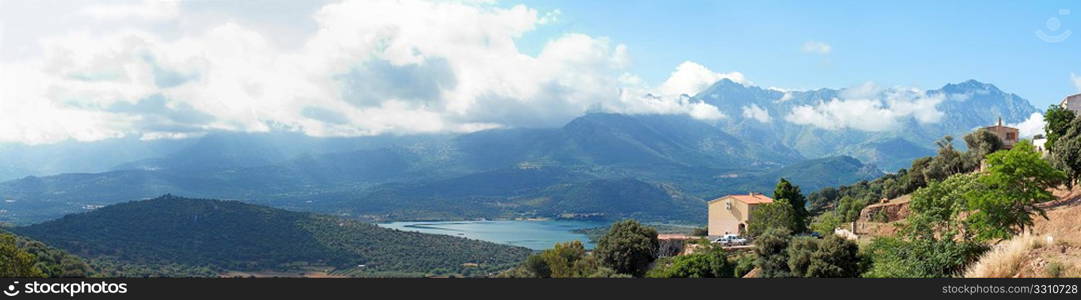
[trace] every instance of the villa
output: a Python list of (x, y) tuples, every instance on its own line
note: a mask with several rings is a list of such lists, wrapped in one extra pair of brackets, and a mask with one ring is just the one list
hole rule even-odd
[(727, 234), (743, 234), (751, 217), (751, 212), (758, 206), (763, 204), (772, 203), (774, 200), (762, 194), (752, 193), (740, 195), (728, 195), (708, 202), (708, 236), (721, 236)]

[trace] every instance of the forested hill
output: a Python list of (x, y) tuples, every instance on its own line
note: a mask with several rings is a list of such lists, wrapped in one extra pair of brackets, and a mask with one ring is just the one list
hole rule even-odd
[(316, 214), (295, 212), (232, 201), (192, 199), (166, 195), (154, 199), (122, 203), (38, 224), (12, 229), (16, 233), (35, 238), (87, 258), (107, 276), (212, 276), (229, 271), (251, 271), (300, 272), (318, 270), (340, 275), (363, 276), (483, 275), (508, 267), (528, 255), (531, 250), (449, 236), (424, 234), (387, 229), (371, 224)]

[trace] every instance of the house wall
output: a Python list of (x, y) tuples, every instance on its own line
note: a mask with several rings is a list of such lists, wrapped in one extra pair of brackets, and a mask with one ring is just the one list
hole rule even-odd
[[(727, 234), (739, 234), (739, 224), (745, 224), (749, 219), (750, 213), (754, 206), (745, 203), (734, 199), (726, 198), (709, 203), (708, 210), (708, 235), (713, 236), (721, 236)], [(731, 201), (732, 205), (731, 211), (726, 208), (726, 201)]]
[(993, 126), (989, 127), (985, 127), (984, 129), (998, 136), (1001, 141), (1003, 141), (1004, 146), (1008, 149), (1010, 148), (1019, 141), (1019, 130), (1015, 128), (1008, 127), (1002, 126)]
[(1081, 94), (1069, 96), (1063, 100), (1061, 104), (1063, 108), (1074, 111), (1076, 113), (1081, 113)]

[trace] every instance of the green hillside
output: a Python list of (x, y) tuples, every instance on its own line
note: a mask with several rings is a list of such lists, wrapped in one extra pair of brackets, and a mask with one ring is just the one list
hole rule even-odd
[(454, 274), (478, 276), (507, 267), (530, 253), (528, 249), (445, 236), (390, 230), (370, 224), (328, 216), (288, 211), (233, 201), (190, 199), (167, 195), (153, 199), (113, 205), (85, 213), (69, 215), (53, 221), (12, 229), (17, 233), (35, 238), (90, 259), (107, 276), (211, 276), (228, 271), (267, 271), (288, 272), (310, 270), (314, 268), (355, 276)]

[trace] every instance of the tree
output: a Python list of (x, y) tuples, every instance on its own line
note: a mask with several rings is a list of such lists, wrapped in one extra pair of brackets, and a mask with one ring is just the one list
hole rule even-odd
[(545, 259), (544, 252), (531, 255), (527, 258), (523, 264), (523, 267), (531, 273), (532, 277), (541, 278), (550, 278), (552, 274), (551, 269)]
[(842, 217), (835, 211), (827, 211), (814, 218), (814, 222), (811, 223), (810, 230), (824, 235), (833, 233), (843, 222)]
[(1028, 140), (1016, 144), (1010, 151), (1001, 151), (987, 156), (988, 171), (977, 180), (987, 188), (969, 192), (968, 208), (974, 212), (965, 220), (978, 232), (976, 237), (981, 239), (1008, 238), (1032, 225), (1031, 214), (1035, 212), (1046, 218), (1046, 212), (1036, 204), (1054, 199), (1053, 195), (1047, 189), (1056, 186), (1066, 179), (1065, 173), (1055, 169), (1046, 161), (1042, 159), (1040, 154)]
[(937, 155), (930, 160), (930, 162), (923, 171), (925, 185), (931, 182), (943, 180), (951, 175), (964, 172), (964, 161), (961, 153), (956, 150), (953, 146), (953, 136), (946, 136), (935, 143), (938, 147)]
[(809, 215), (808, 211), (806, 209), (806, 199), (800, 190), (800, 187), (792, 184), (784, 178), (781, 178), (775, 188), (773, 200), (786, 199), (788, 204), (792, 206), (795, 213), (795, 222), (792, 228), (793, 232), (801, 232), (805, 231), (806, 226)]
[(851, 222), (857, 220), (862, 209), (867, 206), (869, 201), (865, 198), (858, 198), (851, 196), (845, 196), (839, 201), (837, 211), (843, 222)]
[(15, 237), (9, 234), (0, 233), (0, 277), (4, 277), (8, 278), (15, 277), (44, 277), (42, 271), (35, 266), (35, 257), (17, 246)]
[(762, 204), (757, 206), (751, 211), (751, 215), (747, 229), (747, 235), (754, 237), (759, 236), (768, 230), (774, 228), (782, 228), (790, 232), (794, 232), (799, 231), (799, 223), (797, 213), (787, 199), (775, 199), (773, 203)]
[[(808, 268), (811, 264), (813, 254), (818, 250), (818, 240), (812, 237), (798, 237), (791, 239), (787, 249), (788, 262), (788, 267), (791, 275), (797, 277), (806, 277)], [(831, 234), (830, 236), (835, 236)]]
[(788, 263), (788, 256), (787, 249), (791, 238), (791, 234), (789, 230), (785, 228), (771, 228), (764, 233), (755, 240), (755, 246), (753, 250), (756, 256), (756, 265), (761, 269), (761, 276), (766, 278), (777, 277), (790, 277), (791, 275)]
[(678, 256), (674, 257), (667, 263), (652, 270), (647, 273), (647, 277), (658, 278), (715, 278), (730, 277), (734, 276), (735, 270), (735, 264), (729, 261), (726, 251), (721, 247), (713, 245), (706, 245), (702, 250), (691, 254)]
[(1051, 159), (1054, 166), (1064, 171), (1067, 177), (1067, 186), (1072, 188), (1074, 183), (1081, 177), (1081, 118), (1074, 118), (1059, 135), (1056, 142), (1051, 145), (1049, 137), (1047, 144), (1045, 142), (1045, 149), (1049, 150)]
[(907, 219), (906, 225), (902, 230), (912, 235), (923, 237), (938, 235), (952, 237), (965, 232), (964, 238), (968, 238), (969, 231), (964, 231), (961, 214), (968, 210), (968, 194), (973, 191), (985, 189), (977, 180), (980, 175), (974, 174), (956, 174), (940, 182), (935, 182), (914, 192), (909, 206), (913, 213)]
[(839, 277), (858, 277), (860, 273), (860, 263), (859, 248), (856, 243), (835, 235), (830, 235), (821, 240), (816, 240), (817, 246), (811, 255), (808, 267), (807, 265), (804, 277), (834, 278)]
[(995, 152), (1004, 148), (1002, 141), (996, 135), (985, 129), (980, 129), (964, 136), (964, 140), (969, 150), (964, 154), (964, 167), (965, 171), (969, 171), (978, 169), (983, 158), (987, 155)]
[(603, 265), (608, 267), (619, 273), (641, 276), (646, 270), (649, 264), (657, 258), (657, 251), (659, 247), (656, 230), (642, 225), (635, 220), (625, 220), (613, 224), (608, 232), (599, 239), (594, 253)]
[(1045, 112), (1044, 114), (1046, 141), (1044, 145), (1044, 149), (1051, 149), (1061, 136), (1065, 135), (1070, 125), (1076, 118), (1075, 114), (1072, 110), (1065, 109), (1058, 105), (1051, 105)]

